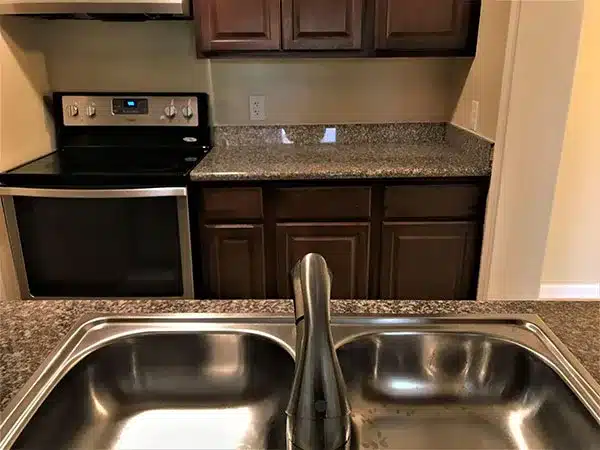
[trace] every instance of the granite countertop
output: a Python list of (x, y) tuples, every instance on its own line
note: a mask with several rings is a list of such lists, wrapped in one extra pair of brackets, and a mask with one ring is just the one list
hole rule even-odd
[[(0, 301), (0, 412), (4, 409), (10, 400), (75, 324), (85, 315), (96, 313), (150, 314), (155, 313), (254, 313), (264, 315), (290, 315), (294, 312), (291, 300), (239, 300), (235, 301), (211, 300), (200, 301), (154, 300), (104, 301), (95, 300), (65, 301), (52, 300)], [(600, 301), (497, 301), (493, 302), (445, 301), (381, 301), (373, 300), (357, 301), (333, 300), (332, 305), (332, 314), (423, 315), (448, 314), (456, 315), (473, 314), (538, 314), (559, 338), (581, 362), (596, 380), (600, 380)]]
[(219, 181), (242, 180), (251, 181), (274, 180), (292, 180), (384, 178), (415, 177), (489, 176), (490, 172), (489, 160), (474, 157), (470, 154), (456, 149), (446, 144), (415, 144), (411, 145), (399, 144), (292, 145), (271, 145), (236, 147), (215, 147), (209, 154), (191, 173), (191, 181)]
[[(345, 179), (366, 179), (416, 177), (450, 177), (489, 176), (491, 171), (491, 143), (445, 124), (393, 124), (389, 125), (338, 126), (330, 128), (336, 130), (334, 143), (320, 143), (327, 140), (322, 127), (314, 126), (277, 128), (273, 127), (225, 127), (215, 130), (215, 145), (211, 151), (191, 172), (191, 181), (235, 181)], [(292, 144), (288, 135), (294, 139)]]

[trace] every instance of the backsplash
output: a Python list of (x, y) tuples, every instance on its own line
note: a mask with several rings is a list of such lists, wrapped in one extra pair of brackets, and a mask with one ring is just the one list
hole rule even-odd
[(315, 144), (348, 144), (355, 145), (388, 144), (419, 145), (425, 146), (431, 144), (447, 144), (452, 148), (479, 155), (491, 161), (494, 144), (492, 141), (449, 123), (423, 123), (369, 124), (351, 124), (260, 126), (217, 126), (214, 130), (214, 141), (216, 146), (266, 146), (282, 144), (310, 145)]
[(293, 144), (301, 145), (320, 144), (381, 144), (385, 143), (420, 144), (437, 144), (443, 142), (446, 132), (446, 123), (396, 123), (394, 124), (351, 124), (264, 126), (217, 126), (214, 131), (214, 140), (216, 145), (223, 146), (239, 146)]
[(270, 59), (198, 60), (195, 53), (193, 25), (189, 22), (169, 21), (134, 23), (113, 23), (93, 21), (39, 21), (39, 40), (44, 49), (50, 86), (53, 90), (142, 91), (209, 91), (213, 100), (213, 121), (219, 125), (250, 125), (248, 99), (249, 95), (266, 95), (266, 120), (258, 124), (378, 123), (403, 122), (450, 122), (470, 65), (471, 59), (442, 58), (358, 59)]

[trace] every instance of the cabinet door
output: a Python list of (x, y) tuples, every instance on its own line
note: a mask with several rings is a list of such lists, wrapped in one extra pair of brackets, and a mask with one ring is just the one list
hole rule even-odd
[(326, 50), (361, 49), (362, 38), (363, 0), (282, 0), (283, 36), (283, 49), (288, 50)]
[(381, 297), (388, 299), (475, 299), (475, 291), (477, 256), (477, 224), (473, 222), (384, 222), (382, 238), (381, 285)]
[(228, 299), (265, 298), (265, 284), (263, 234), (263, 225), (206, 225), (204, 229), (203, 262), (205, 278), (207, 280), (210, 298)]
[(199, 20), (200, 30), (199, 46), (201, 51), (262, 50), (278, 50), (281, 46), (281, 19), (280, 0), (195, 0), (194, 4), (196, 20)]
[(467, 46), (471, 21), (478, 11), (479, 2), (475, 0), (376, 0), (376, 48), (386, 50), (459, 50)]
[(312, 252), (321, 254), (326, 260), (333, 275), (332, 288), (332, 298), (354, 299), (367, 297), (369, 246), (369, 224), (363, 223), (330, 223), (312, 223), (308, 224), (277, 224), (277, 274), (278, 296), (284, 298), (291, 298), (293, 294), (290, 279), (290, 273), (297, 262), (305, 255)]

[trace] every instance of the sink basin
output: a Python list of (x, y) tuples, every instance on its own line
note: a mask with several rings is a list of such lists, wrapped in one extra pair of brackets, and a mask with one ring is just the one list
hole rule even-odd
[[(128, 316), (110, 315), (83, 320), (46, 360), (0, 416), (0, 448), (95, 449), (285, 449), (285, 409), (290, 393), (294, 368), (295, 326), (292, 317), (264, 317), (197, 315)], [(387, 449), (600, 450), (600, 386), (538, 317), (525, 315), (509, 317), (334, 317), (331, 327), (352, 410), (352, 449)]]
[(149, 334), (120, 338), (84, 357), (59, 382), (37, 411), (14, 444), (13, 448), (34, 449), (187, 449), (226, 449), (249, 448), (281, 449), (285, 447), (285, 409), (289, 396), (295, 361), (285, 348), (270, 339), (256, 334), (235, 332)]
[(413, 449), (541, 449), (600, 449), (600, 428), (598, 423), (556, 373), (537, 356), (517, 344), (480, 334), (450, 333), (390, 333), (372, 333), (350, 341), (337, 350), (353, 413), (354, 439), (364, 449), (400, 448)]

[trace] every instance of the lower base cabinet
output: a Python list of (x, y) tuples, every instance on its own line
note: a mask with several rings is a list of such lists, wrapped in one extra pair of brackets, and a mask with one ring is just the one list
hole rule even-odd
[(278, 297), (283, 298), (291, 298), (293, 294), (292, 290), (290, 273), (297, 261), (308, 253), (319, 253), (325, 258), (333, 274), (332, 293), (332, 298), (345, 299), (354, 299), (367, 298), (368, 283), (369, 239), (369, 223), (314, 223), (310, 224), (277, 224), (277, 279)]
[(205, 269), (204, 278), (207, 282), (208, 291), (207, 296), (211, 298), (228, 299), (266, 298), (265, 279), (264, 242), (263, 225), (205, 225), (204, 230), (203, 244), (204, 250), (203, 266)]
[(384, 222), (382, 232), (381, 272), (380, 279), (381, 299), (472, 299), (476, 296), (472, 288), (475, 280), (478, 246), (478, 227), (476, 222)]
[(339, 299), (430, 299), (434, 300), (475, 299), (483, 223), (489, 180), (483, 179), (414, 180), (391, 183), (367, 183), (332, 185), (320, 183), (307, 183), (301, 186), (276, 183), (207, 187), (200, 188), (198, 213), (199, 249), (194, 251), (201, 268), (201, 287), (197, 289), (206, 299), (246, 299), (289, 298), (293, 296), (290, 273), (295, 265), (305, 254), (313, 252), (324, 256), (333, 274), (331, 297)]

